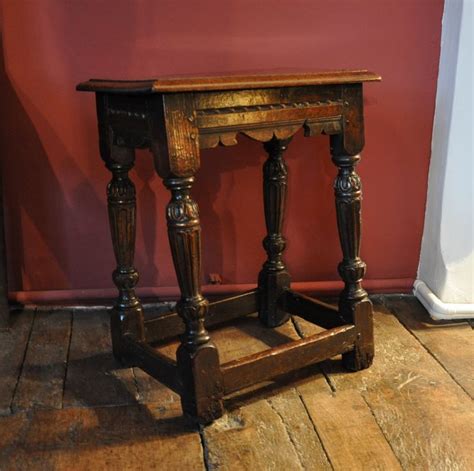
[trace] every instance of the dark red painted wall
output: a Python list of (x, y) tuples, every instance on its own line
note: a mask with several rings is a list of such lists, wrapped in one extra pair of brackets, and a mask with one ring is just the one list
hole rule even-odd
[[(223, 72), (256, 69), (304, 68), (308, 69), (367, 68), (383, 75), (383, 83), (366, 85), (366, 149), (359, 169), (364, 185), (363, 258), (368, 262), (368, 279), (412, 278), (416, 275), (423, 222), (441, 30), (442, 0), (294, 0), (108, 1), (5, 0), (3, 4), (3, 27), (4, 71), (0, 76), (2, 117), (1, 152), (5, 183), (10, 284), (13, 290), (81, 289), (110, 287), (113, 259), (106, 218), (105, 187), (109, 177), (98, 156), (94, 96), (75, 92), (75, 84), (90, 77), (149, 78), (158, 74)], [(254, 283), (264, 254), (260, 244), (264, 233), (261, 194), (262, 145), (242, 137), (239, 146), (205, 151), (194, 194), (200, 205), (204, 235), (204, 273), (217, 272), (229, 283)], [(337, 279), (335, 268), (340, 258), (331, 185), (336, 172), (329, 159), (327, 137), (306, 139), (299, 133), (287, 153), (290, 178), (286, 234), (288, 238), (287, 260), (295, 281), (328, 280)], [(163, 215), (168, 197), (146, 152), (139, 152), (134, 173), (139, 204), (136, 264), (141, 272), (141, 286), (175, 286)]]

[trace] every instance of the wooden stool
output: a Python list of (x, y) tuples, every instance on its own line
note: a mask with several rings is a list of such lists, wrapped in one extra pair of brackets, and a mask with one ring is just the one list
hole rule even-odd
[[(101, 157), (113, 175), (107, 189), (110, 225), (117, 266), (112, 276), (119, 292), (111, 320), (114, 356), (129, 364), (137, 366), (180, 394), (183, 411), (204, 424), (223, 415), (223, 396), (251, 385), (342, 353), (345, 367), (351, 370), (367, 369), (373, 358), (372, 306), (361, 283), (367, 265), (359, 258), (361, 183), (355, 171), (364, 142), (362, 82), (380, 80), (379, 75), (363, 70), (300, 74), (170, 78), (139, 81), (92, 80), (78, 85), (77, 90), (96, 92)], [(198, 206), (191, 196), (191, 189), (200, 164), (199, 148), (235, 145), (238, 132), (264, 143), (268, 156), (263, 169), (264, 206), (267, 234), (263, 242), (267, 257), (259, 276), (257, 290), (210, 304), (201, 293), (201, 250)], [(281, 233), (287, 186), (287, 169), (283, 155), (293, 135), (303, 126), (306, 136), (328, 133), (333, 163), (339, 168), (335, 184), (337, 219), (343, 258), (337, 269), (345, 283), (338, 309), (290, 290), (290, 277), (282, 258), (286, 240)], [(136, 215), (135, 187), (127, 175), (134, 163), (135, 148), (148, 148), (153, 153), (155, 169), (172, 195), (166, 211), (170, 247), (181, 293), (175, 312), (146, 320), (134, 289), (139, 277), (133, 263), (134, 255)], [(218, 352), (205, 328), (258, 311), (260, 322), (269, 327), (280, 326), (294, 313), (328, 330), (321, 333), (220, 365)], [(182, 333), (176, 364), (159, 354), (152, 346)]]

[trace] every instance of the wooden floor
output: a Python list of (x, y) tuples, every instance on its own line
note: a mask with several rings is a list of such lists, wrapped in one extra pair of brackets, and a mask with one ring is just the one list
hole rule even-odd
[[(202, 470), (469, 470), (474, 470), (473, 426), (474, 360), (473, 331), (468, 322), (434, 323), (413, 296), (375, 296), (376, 359), (371, 369), (357, 373), (343, 372), (337, 358), (300, 372), (295, 382), (268, 383), (227, 400), (228, 413), (212, 425), (197, 429), (180, 417), (179, 398), (140, 370), (120, 367), (110, 355), (108, 315), (103, 311), (24, 311), (14, 315), (12, 331), (0, 333), (0, 470)], [(265, 329), (251, 318), (213, 332), (223, 362), (307, 335), (316, 328), (297, 318), (276, 330)], [(173, 355), (175, 344), (162, 349), (164, 354)]]

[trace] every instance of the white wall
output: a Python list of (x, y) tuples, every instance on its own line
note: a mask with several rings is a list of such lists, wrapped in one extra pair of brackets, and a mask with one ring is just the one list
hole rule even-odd
[(415, 286), (415, 293), (428, 309), (433, 317), (441, 318), (458, 317), (474, 317), (474, 208), (473, 193), (474, 171), (473, 136), (474, 128), (472, 116), (473, 104), (473, 76), (472, 69), (473, 41), (473, 10), (474, 0), (445, 0), (442, 29), (441, 52), (435, 113), (425, 222), (418, 276)]

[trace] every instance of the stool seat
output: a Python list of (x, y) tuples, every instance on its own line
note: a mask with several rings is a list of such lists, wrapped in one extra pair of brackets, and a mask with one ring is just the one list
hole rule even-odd
[[(361, 224), (361, 181), (355, 170), (364, 144), (362, 83), (380, 80), (380, 76), (364, 69), (319, 72), (267, 73), (199, 77), (188, 76), (126, 81), (93, 79), (78, 85), (77, 90), (96, 92), (100, 155), (113, 176), (107, 188), (109, 221), (117, 266), (112, 277), (118, 289), (118, 297), (112, 311), (111, 330), (114, 356), (125, 363), (139, 367), (180, 394), (183, 411), (201, 423), (208, 423), (222, 415), (224, 396), (249, 386), (342, 353), (344, 366), (351, 371), (370, 367), (374, 353), (373, 340), (372, 305), (361, 283), (367, 266), (359, 257)], [(263, 143), (268, 156), (263, 168), (263, 197), (267, 236), (262, 240), (267, 258), (259, 273), (257, 289), (210, 304), (201, 293), (201, 231), (198, 206), (190, 193), (200, 164), (200, 149), (236, 145), (239, 132)], [(337, 269), (344, 283), (337, 308), (292, 290), (290, 276), (283, 259), (286, 242), (282, 232), (289, 173), (283, 156), (293, 136), (302, 127), (307, 137), (322, 134), (329, 135), (332, 160), (338, 169), (334, 187), (338, 228), (343, 257)], [(129, 177), (137, 147), (151, 150), (155, 168), (171, 195), (166, 211), (169, 242), (181, 294), (175, 311), (144, 319), (142, 306), (135, 292), (139, 276), (134, 266), (136, 219), (135, 186)], [(293, 313), (326, 329), (320, 333), (223, 364), (207, 328), (256, 312), (260, 322), (270, 328), (284, 324)], [(181, 340), (175, 362), (161, 355), (154, 347), (179, 334)]]
[(143, 80), (121, 80), (91, 79), (78, 85), (77, 90), (84, 91), (136, 94), (145, 93), (162, 93), (200, 91), (241, 90), (263, 88), (316, 85), (321, 85), (351, 83), (356, 83), (381, 80), (380, 76), (366, 70), (335, 70), (337, 71), (304, 72), (283, 72), (240, 74), (197, 76), (193, 75), (169, 76), (163, 76), (155, 79)]

